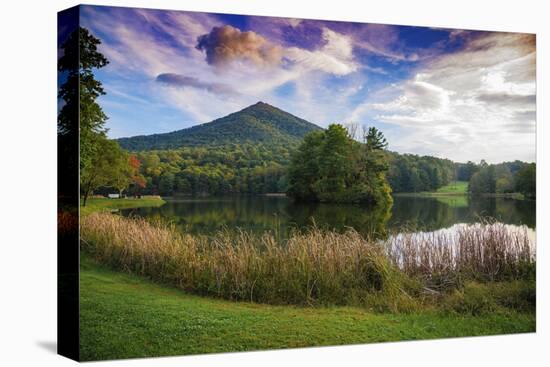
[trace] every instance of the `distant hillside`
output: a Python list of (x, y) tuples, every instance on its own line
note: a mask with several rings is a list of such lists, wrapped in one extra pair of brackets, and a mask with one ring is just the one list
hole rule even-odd
[(168, 133), (122, 138), (118, 139), (119, 144), (125, 149), (132, 151), (175, 149), (180, 147), (217, 146), (232, 144), (256, 143), (267, 144), (271, 143), (296, 145), (309, 132), (322, 129), (316, 125), (263, 102), (259, 102), (242, 110), (207, 123)]

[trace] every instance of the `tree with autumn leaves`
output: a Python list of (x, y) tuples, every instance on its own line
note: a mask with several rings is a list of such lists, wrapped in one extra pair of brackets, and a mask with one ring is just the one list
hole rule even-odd
[(125, 190), (132, 188), (135, 194), (139, 194), (139, 190), (145, 187), (146, 181), (144, 177), (140, 173), (140, 169), (141, 163), (135, 154), (129, 154), (123, 151), (120, 157), (120, 164), (113, 173), (110, 182), (112, 187), (118, 190), (120, 196), (122, 196)]

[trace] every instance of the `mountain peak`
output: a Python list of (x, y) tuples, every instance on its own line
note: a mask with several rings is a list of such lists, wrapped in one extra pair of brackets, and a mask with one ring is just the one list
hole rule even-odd
[(268, 108), (277, 109), (277, 108), (269, 104), (262, 101), (258, 101), (258, 102), (243, 109), (243, 110), (250, 109), (264, 108)]
[(320, 127), (262, 101), (258, 102), (241, 110), (207, 123), (168, 133), (117, 139), (119, 143), (123, 148), (133, 151), (144, 150), (151, 150), (174, 149), (186, 146), (217, 146), (229, 144), (243, 144), (247, 143), (258, 144), (278, 144), (295, 145), (299, 143), (306, 134), (312, 131), (321, 129)]

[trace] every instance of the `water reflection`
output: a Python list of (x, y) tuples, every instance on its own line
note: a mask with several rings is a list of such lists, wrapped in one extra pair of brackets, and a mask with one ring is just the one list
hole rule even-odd
[(163, 207), (122, 210), (122, 215), (137, 215), (171, 222), (184, 231), (192, 233), (210, 234), (224, 227), (231, 228), (239, 227), (245, 230), (261, 232), (270, 230), (286, 236), (292, 229), (299, 229), (314, 224), (319, 227), (341, 231), (348, 227), (352, 227), (363, 234), (383, 239), (387, 234), (407, 228), (412, 231), (432, 231), (453, 226), (458, 223), (477, 223), (481, 217), (491, 217), (502, 223), (526, 226), (535, 229), (535, 202), (501, 198), (485, 198), (471, 199), (464, 197), (433, 198), (429, 197), (405, 197), (397, 196), (391, 209), (375, 209), (355, 205), (296, 203), (284, 197), (230, 197), (168, 201)]
[[(519, 248), (518, 244), (527, 243), (534, 255), (536, 243), (536, 231), (526, 225), (504, 224), (498, 223), (488, 223), (484, 225), (477, 223), (470, 224), (462, 223), (456, 223), (449, 227), (437, 229), (432, 231), (419, 231), (412, 233), (397, 233), (390, 235), (385, 244), (391, 246), (396, 246), (400, 243), (409, 241), (418, 245), (422, 245), (428, 243), (432, 244), (436, 243), (451, 247), (456, 247), (460, 240), (461, 234), (468, 233), (468, 231), (476, 231), (481, 234), (500, 233), (505, 239), (508, 234), (515, 240), (519, 241), (515, 245)], [(485, 233), (481, 230), (484, 228), (489, 229)]]
[(525, 225), (534, 229), (536, 225), (535, 214), (535, 201), (519, 200), (508, 198), (480, 198), (458, 197), (395, 197), (389, 226), (393, 228), (399, 228), (407, 225), (413, 228), (430, 231), (448, 227), (458, 223), (476, 223), (482, 218), (489, 217), (506, 224)]

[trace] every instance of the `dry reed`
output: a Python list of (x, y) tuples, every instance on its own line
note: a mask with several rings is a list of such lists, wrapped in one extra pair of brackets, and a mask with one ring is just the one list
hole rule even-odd
[(445, 231), (406, 233), (390, 237), (386, 244), (387, 252), (393, 264), (410, 276), (421, 277), (431, 286), (435, 288), (450, 288), (465, 278), (481, 281), (509, 280), (525, 278), (533, 275), (535, 262), (534, 244), (530, 241), (526, 227), (511, 227), (501, 223), (493, 222), (483, 222), (473, 225), (457, 225), (453, 229)]
[[(131, 219), (107, 213), (95, 213), (81, 219), (82, 248), (101, 262), (122, 270), (147, 276), (157, 281), (168, 282), (190, 292), (216, 296), (230, 299), (272, 303), (305, 304), (361, 304), (381, 308), (395, 308), (400, 296), (399, 286), (394, 269), (380, 245), (366, 240), (353, 230), (341, 234), (312, 228), (304, 233), (294, 233), (282, 246), (272, 234), (256, 235), (240, 231), (235, 232), (223, 231), (211, 237), (205, 236), (184, 234), (167, 225), (152, 224), (143, 219)], [(392, 300), (386, 304), (379, 300)]]

